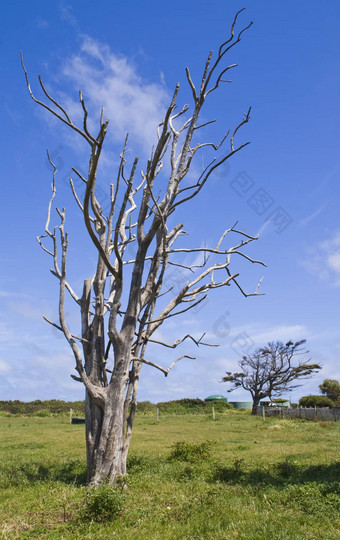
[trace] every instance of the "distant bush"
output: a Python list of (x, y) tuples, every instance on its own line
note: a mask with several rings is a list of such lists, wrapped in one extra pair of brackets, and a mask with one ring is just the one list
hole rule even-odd
[(332, 400), (336, 405), (340, 404), (340, 382), (334, 379), (325, 379), (321, 385), (319, 385), (319, 387), (322, 393)]
[[(23, 415), (31, 415), (43, 417), (53, 416), (63, 414), (68, 414), (71, 407), (73, 411), (73, 416), (78, 416), (83, 417), (85, 413), (85, 405), (84, 401), (67, 402), (60, 400), (46, 400), (48, 401), (37, 400), (29, 402), (24, 402), (17, 400), (12, 401), (0, 401), (0, 412), (5, 413)], [(221, 413), (233, 408), (229, 403), (221, 401), (206, 402), (198, 398), (183, 398), (185, 399), (176, 400), (154, 404), (149, 401), (145, 401), (137, 403), (137, 410), (139, 414), (152, 415), (156, 415), (157, 406), (160, 410), (160, 414), (166, 414), (170, 415), (175, 414), (179, 415), (186, 414), (211, 414), (213, 406), (216, 413)]]
[(331, 399), (326, 396), (314, 395), (308, 395), (310, 396), (305, 396), (300, 399), (299, 402), (300, 406), (307, 407), (327, 407), (331, 408), (334, 407), (334, 403)]
[(234, 408), (229, 403), (221, 401), (213, 401), (207, 402), (202, 400), (198, 398), (186, 398), (167, 402), (161, 402), (156, 405), (159, 407), (161, 414), (211, 414), (212, 410), (213, 406), (216, 412), (223, 412), (229, 409)]
[(157, 405), (152, 403), (149, 401), (145, 401), (137, 403), (137, 407), (138, 413), (147, 414), (153, 413), (156, 414), (156, 411)]
[(85, 405), (84, 401), (67, 402), (62, 400), (38, 400), (27, 402), (23, 402), (18, 400), (10, 401), (0, 401), (0, 411), (12, 414), (46, 416), (52, 416), (58, 414), (68, 414), (70, 409), (72, 407), (74, 415), (84, 416)]
[(45, 418), (43, 417), (50, 417), (54, 416), (54, 413), (51, 412), (47, 409), (40, 409), (42, 410), (38, 410), (35, 414), (34, 412), (34, 416)]

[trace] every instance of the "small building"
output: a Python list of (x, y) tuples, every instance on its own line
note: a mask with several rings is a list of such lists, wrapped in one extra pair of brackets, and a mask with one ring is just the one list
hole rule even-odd
[(246, 401), (233, 401), (229, 403), (236, 409), (251, 409), (252, 407), (252, 402)]
[(206, 397), (204, 401), (208, 402), (215, 401), (222, 401), (228, 403), (228, 399), (225, 396), (221, 395), (212, 395), (210, 396)]
[(278, 401), (280, 402), (267, 400), (263, 400), (261, 401), (260, 402), (260, 406), (271, 407), (290, 407), (290, 402), (288, 401)]

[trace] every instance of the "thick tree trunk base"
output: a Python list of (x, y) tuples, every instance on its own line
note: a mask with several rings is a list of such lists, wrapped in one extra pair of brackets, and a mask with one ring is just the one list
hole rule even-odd
[(124, 475), (126, 471), (126, 457), (123, 451), (123, 434), (124, 428), (123, 419), (122, 400), (117, 399), (116, 404), (115, 402), (107, 403), (104, 409), (95, 404), (87, 393), (85, 404), (86, 431), (87, 465), (87, 480), (89, 485), (94, 486), (98, 486), (103, 483), (116, 484), (117, 478)]
[(259, 402), (253, 402), (251, 414), (253, 415), (257, 415), (257, 407), (258, 409)]

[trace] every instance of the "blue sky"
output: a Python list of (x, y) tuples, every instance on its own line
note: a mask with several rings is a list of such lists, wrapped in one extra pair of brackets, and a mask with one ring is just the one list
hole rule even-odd
[[(183, 69), (188, 65), (196, 81), (210, 49), (216, 50), (228, 31), (235, 12), (246, 6), (238, 26), (255, 23), (227, 59), (239, 66), (231, 72), (232, 83), (221, 87), (207, 105), (203, 119), (217, 118), (217, 123), (206, 131), (206, 140), (218, 140), (227, 129), (237, 125), (245, 111), (252, 105), (252, 121), (238, 134), (239, 142), (252, 141), (249, 146), (212, 177), (205, 190), (185, 212), (185, 228), (193, 245), (215, 245), (220, 233), (238, 220), (240, 229), (261, 236), (248, 252), (268, 265), (266, 269), (234, 261), (233, 268), (241, 271), (241, 283), (250, 292), (263, 275), (262, 290), (266, 295), (244, 299), (233, 287), (214, 293), (200, 309), (161, 328), (161, 335), (171, 342), (189, 331), (198, 338), (204, 330), (211, 341), (221, 343), (219, 348), (182, 349), (197, 357), (178, 364), (167, 378), (144, 365), (139, 398), (155, 401), (226, 393), (227, 387), (219, 382), (225, 371), (236, 369), (240, 355), (272, 340), (306, 339), (311, 359), (324, 365), (319, 375), (292, 394), (292, 399), (318, 391), (318, 385), (327, 377), (340, 379), (340, 347), (339, 324), (340, 307), (339, 134), (339, 39), (340, 7), (338, 1), (227, 1), (118, 2), (114, 1), (24, 2), (14, 0), (3, 7), (1, 26), (1, 173), (0, 328), (0, 399), (82, 399), (83, 388), (69, 377), (73, 370), (73, 356), (58, 332), (43, 321), (42, 315), (57, 321), (57, 282), (49, 272), (50, 262), (35, 240), (44, 228), (50, 180), (45, 154), (47, 146), (60, 171), (58, 181), (59, 204), (66, 206), (70, 233), (70, 273), (76, 290), (93, 269), (94, 253), (81, 233), (81, 219), (65, 185), (73, 165), (86, 171), (87, 159), (82, 144), (29, 99), (18, 55), (22, 49), (33, 88), (38, 93), (37, 73), (41, 74), (48, 89), (66, 105), (76, 120), (81, 116), (76, 94), (80, 88), (86, 97), (92, 121), (98, 121), (100, 106), (104, 105), (111, 124), (100, 186), (104, 194), (115, 168), (127, 129), (131, 135), (129, 148), (132, 158), (136, 152), (145, 160), (154, 141), (155, 129), (177, 81), (182, 85), (178, 104), (191, 103)], [(150, 358), (167, 366), (175, 355), (151, 349)], [(68, 319), (72, 328), (77, 329), (77, 314), (70, 308)], [(247, 392), (231, 393), (230, 399), (248, 399)], [(171, 274), (168, 280), (174, 285), (185, 276)]]

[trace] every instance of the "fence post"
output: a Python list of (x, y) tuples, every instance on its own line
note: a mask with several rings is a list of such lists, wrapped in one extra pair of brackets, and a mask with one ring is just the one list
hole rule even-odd
[(266, 407), (262, 406), (262, 413), (263, 421), (265, 421), (265, 408)]
[(156, 419), (158, 422), (159, 418), (159, 409), (157, 406), (156, 413)]
[(71, 407), (70, 410), (70, 424), (72, 424), (73, 409)]
[(212, 410), (212, 415), (214, 421), (215, 419), (215, 409), (213, 405)]

